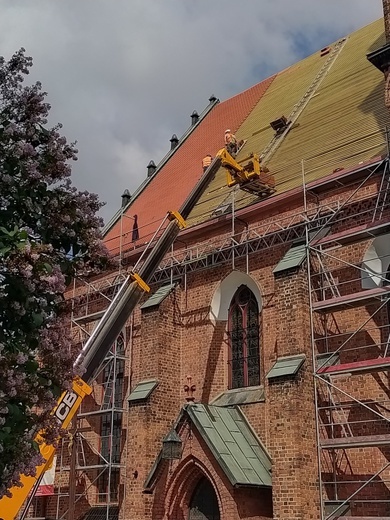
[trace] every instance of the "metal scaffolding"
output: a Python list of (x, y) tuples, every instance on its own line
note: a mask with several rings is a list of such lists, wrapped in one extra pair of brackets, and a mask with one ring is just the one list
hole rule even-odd
[[(390, 229), (389, 159), (386, 159), (374, 180), (372, 171), (362, 179), (355, 189), (349, 192), (345, 201), (341, 203), (339, 209), (325, 221), (322, 227), (327, 233), (311, 233), (306, 228), (307, 259), (310, 299), (311, 339), (313, 355), (316, 415), (320, 484), (321, 519), (388, 517), (390, 509), (390, 389), (388, 375), (390, 367), (390, 287), (387, 273), (390, 259), (385, 247), (378, 248), (376, 259), (373, 255), (364, 263), (366, 251), (379, 237), (388, 236)], [(345, 219), (345, 210), (355, 201), (359, 201), (356, 213)], [(312, 189), (307, 191), (306, 201), (316, 191)]]
[[(57, 520), (77, 518), (73, 515), (77, 507), (82, 508), (84, 500), (91, 506), (99, 506), (99, 510), (104, 511), (106, 520), (111, 519), (110, 512), (117, 507), (123, 494), (121, 483), (125, 477), (126, 459), (125, 436), (126, 432), (123, 418), (126, 390), (125, 366), (129, 361), (129, 354), (131, 347), (131, 333), (128, 339), (124, 330), (112, 346), (93, 384), (93, 392), (82, 403), (76, 419), (68, 435), (62, 440), (57, 457), (57, 485), (55, 499), (56, 516)], [(76, 343), (83, 345), (107, 307), (124, 277), (121, 273), (108, 277), (95, 284), (75, 279), (72, 302), (73, 310), (71, 319), (73, 336)]]
[[(181, 277), (186, 287), (186, 276), (191, 273), (231, 263), (232, 267), (238, 259), (244, 259), (249, 273), (249, 257), (254, 253), (299, 239), (307, 239), (313, 357), (315, 363), (316, 405), (316, 419), (318, 430), (318, 451), (321, 468), (320, 477), (322, 520), (335, 518), (351, 508), (364, 512), (371, 510), (379, 514), (390, 501), (376, 490), (390, 483), (389, 462), (385, 461), (378, 468), (373, 467), (363, 475), (354, 473), (354, 460), (361, 464), (362, 455), (350, 457), (349, 450), (368, 450), (370, 461), (381, 460), (373, 451), (390, 446), (390, 392), (385, 370), (390, 369), (389, 324), (383, 322), (383, 315), (387, 308), (390, 286), (381, 284), (371, 289), (361, 289), (362, 279), (367, 271), (361, 264), (361, 256), (353, 249), (356, 244), (367, 245), (372, 239), (390, 232), (389, 164), (387, 160), (380, 160), (344, 179), (337, 178), (337, 186), (345, 186), (345, 194), (333, 202), (320, 203), (320, 194), (332, 188), (333, 179), (319, 188), (304, 186), (305, 211), (248, 228), (235, 234), (233, 223), (229, 234), (221, 235), (219, 244), (213, 239), (189, 248), (173, 249), (161, 264), (154, 277), (154, 283), (163, 283)], [(383, 396), (369, 396), (370, 386), (364, 379), (374, 374), (379, 378)], [(115, 277), (111, 285), (100, 286), (98, 291), (104, 299), (116, 284)], [(344, 325), (346, 312), (354, 312), (353, 324), (348, 329)], [(85, 306), (90, 308), (90, 316), (96, 317), (101, 310), (85, 301)], [(363, 307), (362, 323), (355, 326), (355, 316), (359, 307)], [(351, 378), (359, 378), (359, 389), (356, 393)], [(367, 191), (370, 182), (379, 187)], [(96, 286), (91, 286), (92, 293), (96, 295)], [(379, 275), (383, 283), (387, 277)], [(340, 326), (339, 312), (343, 315)], [(88, 321), (75, 318), (79, 323)], [(363, 337), (373, 338), (364, 342)], [(233, 209), (231, 219), (236, 218)], [(358, 409), (364, 410), (360, 417)]]

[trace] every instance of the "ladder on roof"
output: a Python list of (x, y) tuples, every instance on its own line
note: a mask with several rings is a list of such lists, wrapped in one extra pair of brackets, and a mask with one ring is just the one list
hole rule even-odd
[(324, 79), (339, 55), (347, 40), (346, 37), (340, 40), (332, 47), (326, 60), (309, 87), (303, 96), (294, 107), (287, 120), (287, 126), (283, 131), (275, 135), (261, 153), (260, 158), (263, 165), (268, 160), (269, 160), (283, 141), (285, 137), (318, 89)]

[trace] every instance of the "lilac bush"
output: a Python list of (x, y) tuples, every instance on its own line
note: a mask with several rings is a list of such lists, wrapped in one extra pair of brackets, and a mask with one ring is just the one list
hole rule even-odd
[(73, 363), (76, 353), (71, 340), (67, 305), (64, 296), (65, 289), (75, 273), (95, 272), (104, 267), (107, 257), (101, 242), (100, 230), (102, 223), (97, 213), (101, 205), (96, 195), (79, 191), (71, 184), (71, 161), (75, 160), (77, 151), (74, 143), (70, 143), (60, 134), (61, 124), (48, 129), (47, 118), (50, 109), (40, 83), (29, 86), (24, 84), (24, 79), (33, 63), (22, 48), (7, 61), (0, 57), (0, 497), (8, 493), (9, 487), (20, 484), (20, 473), (34, 474), (35, 466), (42, 462), (34, 440), (34, 433), (43, 429), (47, 442), (55, 443), (60, 432), (50, 412), (62, 390), (69, 387), (74, 376)]

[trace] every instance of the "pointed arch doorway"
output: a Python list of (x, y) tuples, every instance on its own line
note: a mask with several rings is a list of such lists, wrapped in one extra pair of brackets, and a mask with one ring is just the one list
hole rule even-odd
[(220, 520), (220, 514), (217, 497), (214, 489), (210, 481), (206, 478), (202, 477), (195, 489), (191, 498), (189, 510), (189, 515), (188, 520)]

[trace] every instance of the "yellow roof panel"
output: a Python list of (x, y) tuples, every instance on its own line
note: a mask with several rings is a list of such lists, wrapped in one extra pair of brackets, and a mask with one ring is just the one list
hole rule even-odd
[[(305, 182), (313, 181), (331, 173), (335, 168), (349, 168), (386, 152), (384, 128), (390, 124), (390, 116), (384, 105), (384, 83), (382, 74), (367, 61), (366, 54), (384, 44), (383, 23), (381, 19), (359, 30), (347, 37), (341, 49), (321, 78), (321, 82), (316, 85), (316, 79), (327, 58), (318, 52), (278, 74), (266, 92), (236, 133), (238, 139), (246, 139), (245, 145), (236, 159), (245, 162), (250, 152), (262, 153), (273, 138), (274, 132), (268, 123), (283, 115), (288, 118), (295, 108), (303, 102), (304, 107), (286, 136), (281, 138), (276, 149), (265, 162), (276, 181), (276, 195), (302, 185), (302, 166), (305, 173)], [(226, 186), (226, 173), (221, 167), (206, 189), (190, 217), (189, 224), (194, 224), (209, 219), (217, 207), (232, 198), (232, 190)], [(238, 209), (259, 199), (241, 190), (234, 190), (235, 205)], [(309, 90), (314, 83), (317, 88)]]

